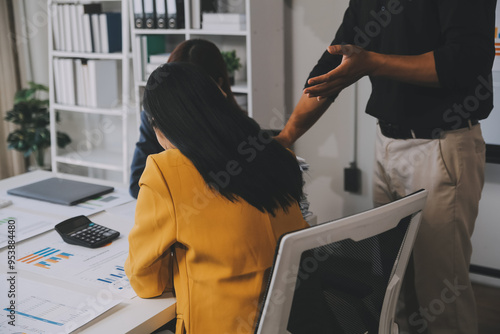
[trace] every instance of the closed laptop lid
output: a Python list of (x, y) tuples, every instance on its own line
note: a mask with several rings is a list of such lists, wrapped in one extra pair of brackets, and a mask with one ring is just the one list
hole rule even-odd
[(113, 187), (59, 178), (55, 177), (8, 190), (7, 193), (13, 195), (70, 206), (114, 191)]

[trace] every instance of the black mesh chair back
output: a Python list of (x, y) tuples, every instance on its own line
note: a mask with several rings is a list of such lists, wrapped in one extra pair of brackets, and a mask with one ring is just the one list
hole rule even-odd
[(394, 312), (402, 277), (408, 261), (420, 221), (422, 209), (427, 195), (427, 191), (421, 191), (392, 203), (359, 214), (284, 235), (280, 241), (260, 317), (256, 326), (255, 333), (264, 333), (321, 334), (325, 333), (348, 334), (382, 333), (387, 334), (397, 333), (397, 327), (394, 323)]

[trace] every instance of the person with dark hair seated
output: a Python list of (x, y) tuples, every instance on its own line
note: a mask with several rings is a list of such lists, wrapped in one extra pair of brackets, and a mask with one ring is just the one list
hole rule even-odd
[[(196, 64), (203, 68), (220, 87), (224, 92), (229, 103), (233, 106), (235, 110), (243, 113), (247, 113), (239, 107), (232, 92), (227, 72), (226, 65), (220, 51), (216, 45), (208, 40), (200, 39), (191, 39), (182, 42), (174, 49), (167, 62), (187, 62)], [(147, 155), (154, 154), (164, 150), (157, 141), (153, 130), (149, 124), (145, 113), (141, 112), (140, 136), (135, 149), (131, 166), (131, 173), (129, 187), (129, 192), (132, 197), (137, 198), (139, 187), (138, 183), (145, 166)]]
[(167, 63), (155, 70), (148, 80), (143, 99), (144, 108), (158, 139), (165, 151), (149, 156), (141, 178), (134, 225), (129, 235), (129, 255), (126, 261), (125, 269), (131, 285), (140, 298), (148, 298), (160, 295), (166, 291), (174, 291), (177, 301), (176, 309), (177, 317), (176, 333), (252, 333), (260, 299), (265, 289), (267, 275), (272, 264), (277, 240), (282, 234), (307, 227), (298, 205), (302, 192), (302, 175), (295, 156), (262, 130), (257, 123), (231, 104), (214, 80), (196, 65), (185, 63)]

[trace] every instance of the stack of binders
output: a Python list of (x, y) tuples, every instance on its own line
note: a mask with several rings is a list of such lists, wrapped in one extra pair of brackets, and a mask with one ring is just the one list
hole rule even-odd
[(61, 51), (91, 53), (113, 53), (122, 51), (122, 32), (121, 13), (117, 12), (102, 12), (101, 4), (51, 4), (52, 16), (52, 25), (54, 50)]
[(76, 105), (85, 107), (100, 108), (112, 108), (116, 107), (120, 104), (118, 88), (118, 65), (117, 60), (93, 59), (53, 58), (55, 94), (55, 99), (56, 103), (66, 105)]
[(135, 29), (182, 29), (185, 27), (184, 18), (184, 0), (133, 0), (134, 22)]

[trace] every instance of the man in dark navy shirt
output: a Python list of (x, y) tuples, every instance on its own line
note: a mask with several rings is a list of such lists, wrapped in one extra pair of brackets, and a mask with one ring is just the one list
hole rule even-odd
[(400, 323), (404, 332), (440, 334), (449, 333), (474, 334), (478, 331), (474, 297), (468, 274), (472, 249), (470, 239), (473, 231), (484, 179), (485, 147), (478, 121), (487, 118), (493, 106), (491, 70), (494, 58), (494, 33), (496, 0), (351, 0), (341, 25), (333, 41), (311, 72), (302, 96), (284, 129), (276, 139), (286, 146), (290, 146), (315, 123), (328, 108), (343, 89), (365, 76), (369, 76), (372, 84), (372, 92), (365, 111), (378, 119), (374, 175), (374, 202), (379, 206), (422, 188), (430, 191), (401, 296), (405, 302), (406, 315)]

